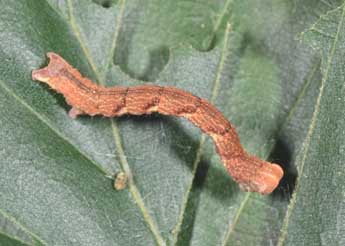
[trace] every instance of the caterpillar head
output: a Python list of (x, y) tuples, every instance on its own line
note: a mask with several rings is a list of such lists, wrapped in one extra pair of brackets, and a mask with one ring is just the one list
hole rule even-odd
[(32, 73), (32, 79), (35, 80), (40, 81), (47, 84), (53, 89), (57, 90), (59, 87), (59, 83), (61, 83), (61, 77), (62, 73), (66, 70), (66, 66), (69, 67), (70, 65), (58, 55), (52, 52), (48, 52), (46, 56), (50, 59), (48, 66), (45, 67), (41, 69), (33, 70)]

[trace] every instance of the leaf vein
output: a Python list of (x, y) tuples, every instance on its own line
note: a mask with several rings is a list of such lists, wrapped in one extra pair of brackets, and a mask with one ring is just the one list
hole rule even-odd
[(94, 63), (88, 48), (85, 45), (80, 32), (77, 24), (74, 17), (73, 10), (73, 5), (71, 0), (67, 0), (68, 6), (68, 11), (70, 20), (70, 24), (73, 31), (76, 37), (79, 42), (87, 60), (95, 74), (98, 79), (98, 82), (101, 83), (103, 82), (99, 80), (102, 78), (102, 77), (100, 73), (97, 68), (96, 64)]
[(279, 246), (283, 245), (287, 235), (287, 228), (292, 211), (295, 207), (297, 199), (297, 194), (299, 190), (300, 186), (300, 178), (303, 172), (305, 163), (307, 158), (311, 140), (316, 124), (317, 118), (319, 114), (321, 101), (323, 94), (326, 81), (328, 79), (328, 75), (330, 68), (334, 55), (340, 32), (343, 25), (345, 12), (345, 5), (343, 5), (339, 8), (342, 8), (342, 14), (338, 24), (337, 30), (334, 41), (327, 60), (327, 66), (324, 75), (322, 79), (319, 93), (316, 104), (315, 110), (314, 110), (311, 122), (303, 147), (302, 159), (300, 164), (299, 173), (298, 177), (296, 181), (296, 187), (292, 197), (292, 199), (285, 216), (282, 228), (280, 237), (277, 245)]
[(326, 33), (321, 30), (318, 29), (314, 27), (315, 28), (309, 29), (317, 33), (319, 33), (319, 34), (329, 38), (334, 39), (336, 38), (336, 36), (329, 33)]
[[(32, 236), (32, 238), (33, 238), (39, 242), (43, 245), (48, 245), (44, 240), (34, 233), (28, 229), (22, 224), (20, 223), (14, 218), (6, 213), (2, 210), (0, 208), (0, 213), (7, 219), (16, 225), (23, 230), (23, 231)], [(7, 235), (6, 233), (5, 235)]]
[[(145, 221), (148, 225), (154, 237), (159, 245), (165, 245), (165, 242), (160, 234), (160, 233), (155, 222), (151, 216), (148, 209), (145, 204), (137, 187), (136, 186), (132, 177), (132, 173), (124, 152), (121, 142), (121, 137), (116, 122), (112, 119), (110, 119), (113, 134), (117, 153), (118, 153), (119, 157), (119, 162), (122, 168), (125, 172), (129, 178), (129, 189), (135, 201), (135, 203), (139, 208), (143, 215)], [(69, 11), (71, 26), (74, 31), (77, 38), (84, 52), (86, 57), (96, 76), (100, 84), (104, 85), (101, 74), (97, 69), (89, 52), (87, 48), (84, 44), (80, 33), (77, 25), (74, 18), (73, 13), (73, 6), (71, 0), (68, 0)], [(119, 17), (120, 19), (123, 14), (124, 8), (124, 2), (123, 0)], [(118, 31), (115, 31), (114, 39), (115, 37), (116, 39)], [(116, 45), (116, 40), (112, 43), (114, 43), (114, 50)], [(106, 70), (104, 74), (106, 74)]]
[[(192, 188), (193, 183), (198, 165), (200, 161), (202, 153), (202, 149), (205, 142), (206, 136), (205, 134), (202, 134), (197, 151), (195, 160), (193, 164), (192, 174), (192, 178), (188, 186), (186, 193), (184, 197), (182, 206), (178, 221), (173, 231), (175, 231), (172, 245), (175, 245), (177, 243), (178, 235), (179, 235), (184, 216), (184, 214), (187, 204), (189, 195)], [(231, 26), (229, 22), (224, 35), (224, 42), (218, 67), (214, 82), (210, 100), (212, 104), (215, 100), (219, 92), (221, 76), (224, 66), (226, 59), (229, 42), (229, 38), (231, 31)]]
[[(111, 60), (115, 53), (115, 52), (117, 45), (117, 40), (121, 29), (123, 16), (125, 11), (125, 4), (126, 0), (120, 0), (121, 4), (120, 5), (120, 12), (116, 20), (116, 25), (115, 30), (113, 36), (113, 42), (109, 53), (109, 57), (106, 59), (108, 60), (106, 64), (107, 64), (107, 66), (108, 70), (112, 63)], [(105, 72), (104, 70), (103, 79), (106, 77), (107, 70), (107, 68)]]
[[(317, 63), (313, 68), (312, 71), (304, 83), (304, 84), (292, 106), (287, 114), (287, 115), (282, 125), (279, 126), (276, 134), (280, 132), (284, 126), (285, 125), (289, 122), (294, 114), (297, 107), (303, 96), (306, 92), (320, 64), (321, 63)], [(239, 208), (236, 213), (234, 221), (234, 224), (238, 222), (241, 213), (242, 213), (243, 209), (248, 201), (249, 201), (251, 194), (248, 194), (250, 195), (244, 197)], [(230, 222), (228, 232), (226, 237), (224, 237), (225, 242), (222, 242), (222, 245), (226, 245), (230, 239), (231, 238), (230, 236), (231, 234), (234, 230), (236, 225), (234, 225), (233, 226)], [(269, 153), (272, 151), (273, 147), (272, 145), (272, 149), (267, 152)], [(269, 140), (271, 138), (268, 138), (268, 142)]]
[(57, 129), (52, 125), (49, 123), (49, 119), (39, 113), (22, 99), (18, 96), (9, 88), (5, 85), (4, 81), (0, 80), (0, 86), (5, 89), (5, 91), (26, 108), (35, 116), (42, 122), (47, 126), (59, 137), (64, 141), (70, 145), (79, 153), (86, 159), (92, 163), (93, 165), (97, 167), (99, 171), (107, 177), (109, 177), (109, 173), (93, 160), (85, 153), (80, 150), (80, 149), (76, 148), (74, 144), (65, 136)]

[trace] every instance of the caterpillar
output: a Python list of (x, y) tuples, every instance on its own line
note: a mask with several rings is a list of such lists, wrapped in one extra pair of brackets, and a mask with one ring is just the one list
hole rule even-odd
[(90, 80), (82, 76), (79, 71), (74, 68), (66, 61), (56, 53), (48, 52), (49, 63), (46, 67), (32, 71), (32, 79), (46, 83), (53, 89), (64, 95), (67, 103), (72, 107), (69, 112), (70, 118), (75, 118), (79, 115), (102, 115), (106, 117), (117, 117), (125, 114), (138, 115), (149, 114), (156, 112), (165, 115), (169, 115), (183, 117), (189, 120), (212, 138), (216, 146), (216, 150), (229, 174), (240, 186), (243, 191), (256, 192), (263, 194), (269, 194), (277, 187), (283, 175), (283, 170), (279, 165), (265, 161), (247, 153), (242, 146), (236, 130), (220, 111), (206, 100), (198, 97), (190, 93), (175, 87), (166, 87), (155, 85), (143, 85), (128, 87), (117, 86), (111, 87), (105, 87), (94, 83)]

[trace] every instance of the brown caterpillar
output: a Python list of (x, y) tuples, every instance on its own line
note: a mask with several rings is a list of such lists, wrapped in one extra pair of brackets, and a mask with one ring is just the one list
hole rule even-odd
[(61, 57), (54, 53), (50, 52), (46, 54), (50, 60), (49, 65), (44, 68), (32, 71), (32, 79), (41, 81), (46, 83), (52, 88), (58, 92), (63, 94), (67, 102), (72, 108), (69, 112), (70, 117), (75, 118), (79, 115), (83, 114), (92, 115), (103, 115), (107, 117), (111, 117), (120, 116), (124, 114), (140, 115), (155, 112), (166, 115), (181, 116), (189, 120), (204, 132), (212, 137), (216, 146), (216, 149), (229, 173), (235, 181), (239, 183), (242, 189), (246, 191), (257, 192), (263, 194), (269, 194), (276, 188), (283, 175), (283, 170), (279, 165), (267, 162), (245, 152), (241, 144), (235, 129), (225, 117), (212, 105), (207, 101), (175, 87), (163, 87), (155, 85), (145, 85), (129, 87), (104, 87), (96, 84), (84, 77)]

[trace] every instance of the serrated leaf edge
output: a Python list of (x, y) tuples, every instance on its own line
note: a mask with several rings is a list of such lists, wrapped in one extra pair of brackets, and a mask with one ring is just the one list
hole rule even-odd
[[(300, 188), (300, 178), (303, 172), (305, 164), (307, 158), (311, 140), (316, 124), (320, 109), (321, 99), (322, 98), (326, 80), (327, 80), (328, 76), (329, 69), (335, 52), (335, 47), (339, 36), (340, 30), (343, 25), (344, 21), (345, 9), (345, 4), (340, 6), (334, 10), (327, 12), (329, 13), (333, 12), (339, 9), (342, 9), (342, 14), (338, 26), (334, 41), (327, 60), (327, 66), (321, 81), (320, 91), (316, 103), (316, 105), (308, 131), (307, 135), (303, 144), (301, 156), (300, 158), (301, 160), (299, 167), (300, 167), (298, 171), (299, 174), (296, 181), (295, 191), (294, 192), (290, 204), (287, 209), (278, 243), (277, 246), (283, 246), (286, 238), (288, 230), (289, 220), (295, 207), (297, 199), (297, 195)], [(321, 58), (323, 63), (324, 61), (323, 56)]]

